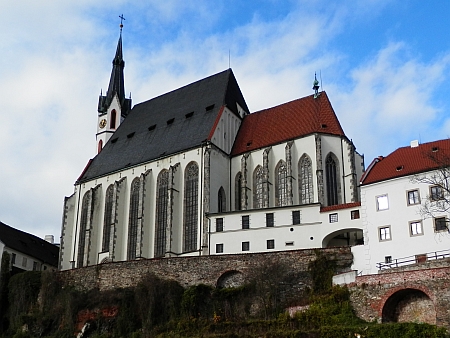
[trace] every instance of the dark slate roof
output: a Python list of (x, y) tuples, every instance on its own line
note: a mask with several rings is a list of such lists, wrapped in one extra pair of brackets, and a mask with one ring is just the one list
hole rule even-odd
[(128, 115), (101, 151), (92, 161), (81, 176), (79, 181), (84, 181), (132, 166), (153, 160), (196, 147), (207, 141), (221, 108), (225, 106), (239, 116), (236, 102), (248, 113), (248, 108), (231, 69), (224, 71), (134, 106)]
[(344, 132), (338, 120), (326, 93), (322, 91), (317, 98), (312, 95), (295, 100), (245, 116), (234, 144), (232, 151), (233, 156), (247, 152), (301, 137), (314, 133), (318, 133), (344, 136)]
[(366, 171), (361, 179), (361, 184), (366, 185), (382, 181), (421, 173), (449, 166), (450, 160), (450, 139), (445, 139), (432, 142), (420, 144), (416, 147), (407, 146), (399, 148), (386, 157), (380, 156), (374, 159)]
[(59, 247), (31, 234), (19, 230), (11, 227), (1, 222), (0, 223), (0, 241), (4, 243), (7, 247), (17, 251), (35, 258), (40, 261), (55, 267), (58, 267), (58, 259)]

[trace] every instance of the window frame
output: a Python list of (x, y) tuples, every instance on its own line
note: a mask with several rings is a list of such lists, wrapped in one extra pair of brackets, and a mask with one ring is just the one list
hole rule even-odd
[[(354, 210), (351, 210), (351, 220), (361, 219), (360, 218), (360, 210), (358, 209)], [(357, 218), (356, 216), (357, 214)]]
[(216, 253), (223, 253), (224, 248), (224, 244), (222, 243), (216, 243)]
[[(300, 210), (293, 210), (292, 213), (292, 224), (295, 225), (301, 224), (301, 214)], [(297, 216), (296, 215), (298, 214), (298, 219)], [(297, 221), (298, 220), (298, 223)]]
[[(433, 218), (434, 228), (434, 230), (436, 233), (441, 232), (448, 231), (447, 222), (446, 217), (444, 216), (442, 217), (437, 217)], [(437, 226), (438, 220), (442, 220), (443, 218), (445, 226), (443, 229), (437, 229)]]
[(250, 251), (250, 242), (248, 241), (243, 241), (241, 245), (242, 252), (243, 251)]
[[(409, 228), (409, 232), (411, 237), (421, 236), (425, 234), (424, 233), (423, 224), (421, 220), (416, 220), (408, 222)], [(413, 224), (420, 224), (420, 233), (413, 233), (413, 227), (412, 229)], [(417, 228), (416, 229), (417, 231)]]
[[(382, 211), (389, 210), (389, 201), (388, 194), (384, 194), (376, 196), (376, 210), (378, 211)], [(380, 208), (380, 204), (379, 199), (385, 197), (387, 201), (387, 207), (385, 208)]]
[(338, 213), (330, 213), (329, 216), (329, 223), (336, 223), (340, 220), (339, 219)]
[(274, 227), (274, 213), (267, 213), (265, 214), (266, 216), (266, 227)]
[[(441, 186), (437, 185), (432, 185), (434, 186), (430, 186), (430, 200), (433, 201), (438, 201), (444, 199), (444, 190)], [(437, 189), (436, 193), (432, 191), (435, 189)]]
[[(378, 238), (380, 242), (392, 241), (392, 235), (391, 226), (389, 225), (386, 225), (378, 227)], [(383, 235), (382, 232), (383, 229), (387, 229), (389, 230), (388, 232), (389, 238), (381, 238), (383, 237), (382, 235), (386, 236), (386, 231)]]
[(242, 229), (250, 229), (250, 215), (242, 215), (241, 220), (242, 225)]
[[(418, 189), (413, 189), (408, 191), (407, 192), (407, 204), (408, 206), (417, 205), (421, 203), (420, 198), (420, 190)], [(417, 192), (417, 201), (415, 201), (414, 195), (412, 195), (413, 197), (414, 203), (411, 203), (410, 194), (411, 193), (415, 193), (413, 192)]]
[(215, 219), (216, 223), (216, 232), (223, 232), (223, 218), (217, 218)]
[(272, 250), (275, 249), (275, 240), (273, 239), (268, 239), (266, 242), (266, 246), (268, 250)]

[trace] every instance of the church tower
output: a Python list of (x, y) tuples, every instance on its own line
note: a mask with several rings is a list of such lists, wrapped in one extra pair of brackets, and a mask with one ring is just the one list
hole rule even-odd
[(120, 35), (117, 46), (115, 56), (112, 62), (112, 70), (108, 89), (105, 96), (100, 93), (98, 105), (98, 118), (96, 139), (97, 147), (97, 154), (101, 151), (103, 147), (129, 112), (131, 108), (131, 96), (129, 99), (125, 98), (124, 79), (124, 69), (125, 63), (123, 59), (122, 48), (122, 30), (123, 26), (121, 22), (120, 27)]

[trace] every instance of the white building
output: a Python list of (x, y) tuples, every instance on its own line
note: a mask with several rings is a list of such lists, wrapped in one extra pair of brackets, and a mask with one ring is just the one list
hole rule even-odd
[(74, 193), (65, 199), (61, 241), (60, 269), (68, 269), (107, 262), (148, 258), (278, 250), (362, 244), (362, 224), (359, 218), (359, 183), (364, 167), (363, 159), (343, 131), (325, 92), (318, 92), (318, 81), (314, 83), (315, 94), (251, 114), (231, 69), (219, 73), (134, 106), (130, 111), (131, 101), (124, 96), (122, 41), (120, 37), (113, 65), (113, 69), (107, 93), (99, 98), (97, 144), (98, 154), (92, 159), (76, 182)]
[[(450, 247), (450, 238), (447, 225), (448, 213), (444, 209), (448, 207), (448, 192), (446, 180), (442, 180), (442, 173), (446, 174), (448, 169), (444, 171), (443, 167), (450, 165), (450, 139), (420, 144), (416, 141), (411, 142), (411, 146), (400, 148), (385, 157), (376, 158), (367, 169), (361, 181), (361, 218), (364, 231), (364, 245), (352, 248), (354, 255), (354, 269), (364, 273), (376, 273), (381, 269), (400, 266), (437, 258), (448, 255)], [(422, 210), (426, 204), (437, 208), (430, 214), (425, 214)], [(442, 207), (438, 204), (443, 202)]]
[(58, 266), (59, 248), (53, 242), (53, 236), (46, 236), (46, 241), (40, 238), (30, 234), (11, 227), (1, 222), (0, 223), (0, 257), (3, 252), (7, 252), (11, 255), (11, 259), (10, 263), (11, 267), (11, 271), (13, 274), (25, 271), (43, 271), (48, 269), (52, 270), (56, 270)]

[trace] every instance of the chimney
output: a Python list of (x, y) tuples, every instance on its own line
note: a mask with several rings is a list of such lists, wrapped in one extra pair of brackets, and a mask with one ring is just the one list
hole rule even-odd
[(417, 140), (413, 140), (412, 142), (411, 140), (410, 147), (413, 148), (418, 147), (419, 145), (419, 141)]
[(45, 235), (45, 239), (44, 237), (45, 241), (46, 241), (52, 244), (54, 244), (54, 236), (52, 235)]

